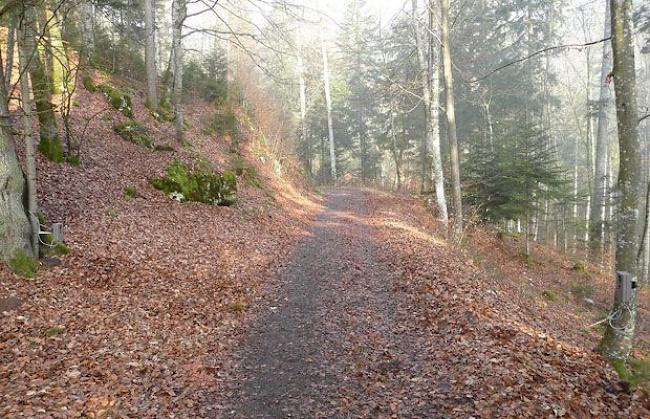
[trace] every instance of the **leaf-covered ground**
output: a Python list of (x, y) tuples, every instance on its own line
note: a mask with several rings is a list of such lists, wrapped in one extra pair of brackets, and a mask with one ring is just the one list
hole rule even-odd
[(564, 324), (554, 325), (538, 321), (522, 307), (526, 302), (512, 297), (509, 282), (497, 287), (456, 250), (449, 247), (433, 234), (435, 223), (416, 200), (367, 191), (345, 190), (329, 194), (328, 209), (319, 216), (287, 267), (281, 271), (274, 298), (258, 312), (257, 318), (236, 354), (238, 360), (224, 376), (227, 403), (219, 402), (219, 417), (641, 417), (649, 416), (647, 397), (640, 391), (625, 394), (614, 373), (586, 342), (573, 342)]
[[(175, 152), (156, 152), (125, 141), (115, 134), (112, 126), (125, 118), (108, 106), (100, 93), (91, 94), (80, 88), (74, 126), (82, 142), (81, 165), (52, 164), (38, 157), (40, 204), (49, 221), (64, 222), (70, 251), (59, 266), (44, 268), (34, 280), (20, 278), (0, 267), (0, 417), (124, 417), (128, 418), (285, 416), (344, 417), (649, 417), (648, 400), (642, 391), (624, 392), (612, 370), (592, 350), (598, 335), (580, 331), (599, 316), (568, 298), (550, 302), (541, 295), (548, 287), (562, 297), (573, 277), (570, 263), (556, 273), (534, 266), (527, 270), (493, 237), (479, 231), (470, 238), (476, 245), (472, 253), (451, 248), (437, 235), (436, 222), (418, 199), (356, 189), (328, 191), (327, 203), (274, 174), (273, 164), (244, 142), (243, 156), (260, 172), (254, 183), (240, 177), (241, 200), (234, 208), (176, 203), (152, 188), (147, 179), (161, 174), (174, 157), (188, 162), (201, 155), (211, 160), (219, 171), (233, 166), (228, 141), (203, 130), (212, 108), (197, 102), (188, 107), (188, 148), (173, 143), (173, 126), (155, 122), (142, 105), (142, 92), (133, 92), (135, 117), (149, 129), (157, 144), (174, 146)], [(592, 299), (602, 305), (611, 290), (599, 285)], [(124, 193), (128, 185), (136, 191), (133, 199)]]

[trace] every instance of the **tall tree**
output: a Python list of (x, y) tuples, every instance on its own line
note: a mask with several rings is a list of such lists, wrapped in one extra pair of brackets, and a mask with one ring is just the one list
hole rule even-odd
[[(593, 198), (590, 217), (590, 252), (593, 259), (598, 258), (603, 250), (603, 228), (604, 204), (606, 185), (606, 169), (608, 157), (608, 136), (609, 125), (608, 112), (610, 99), (609, 84), (612, 67), (611, 46), (610, 42), (603, 42), (603, 49), (600, 80), (600, 94), (598, 102), (598, 119), (596, 143), (595, 158)], [(606, 0), (606, 6), (604, 38), (609, 38), (611, 34), (611, 10), (609, 0)]]
[(441, 0), (441, 35), (443, 62), (443, 72), (444, 76), (446, 101), (445, 112), (447, 119), (447, 135), (450, 149), (451, 171), (451, 176), (453, 193), (454, 211), (454, 219), (453, 236), (454, 240), (458, 242), (462, 239), (463, 229), (463, 219), (462, 200), (460, 180), (460, 166), (456, 125), (454, 94), (454, 87), (452, 71), (452, 56), (450, 43), (449, 26), (450, 4), (449, 0)]
[(144, 0), (145, 22), (145, 57), (147, 88), (147, 99), (150, 109), (154, 111), (158, 109), (159, 102), (157, 82), (158, 83), (156, 59), (156, 40), (155, 35), (156, 31), (155, 24), (155, 0)]
[(336, 155), (332, 111), (332, 104), (329, 67), (328, 56), (328, 52), (325, 40), (321, 30), (320, 38), (323, 69), (323, 80), (324, 84), (327, 118), (329, 141), (330, 171), (331, 177), (333, 181), (337, 181)]
[(183, 81), (183, 67), (184, 63), (183, 58), (184, 54), (182, 42), (182, 32), (187, 13), (187, 9), (186, 0), (174, 0), (172, 6), (172, 45), (173, 67), (173, 90), (172, 95), (175, 115), (176, 139), (181, 144), (184, 140), (184, 125), (182, 105)]
[[(435, 65), (434, 61), (437, 56), (433, 42), (434, 36), (427, 36), (427, 44), (423, 40), (421, 27), (418, 23), (420, 19), (418, 11), (418, 0), (412, 0), (412, 5), (414, 28), (414, 33), (420, 72), (426, 129), (425, 145), (424, 150), (431, 153), (431, 157), (436, 193), (436, 201), (441, 222), (446, 226), (448, 222), (448, 213), (443, 174), (439, 130), (439, 65)], [(437, 33), (438, 22), (434, 22), (432, 11), (427, 13), (428, 21), (425, 33), (430, 34)], [(433, 7), (433, 1), (428, 1), (428, 8)], [(432, 55), (430, 60), (427, 52)]]
[[(642, 212), (641, 208), (643, 191), (642, 182), (643, 177), (638, 130), (638, 122), (634, 37), (632, 20), (633, 6), (632, 0), (611, 0), (612, 47), (614, 60), (613, 75), (615, 89), (620, 158), (618, 185), (620, 196), (617, 225), (615, 268), (617, 272), (625, 272), (633, 276), (639, 275), (638, 253), (641, 237)], [(611, 315), (599, 347), (600, 351), (607, 357), (615, 359), (627, 359), (632, 349), (636, 323), (636, 295), (633, 289), (631, 301), (622, 301), (623, 293), (616, 293)]]

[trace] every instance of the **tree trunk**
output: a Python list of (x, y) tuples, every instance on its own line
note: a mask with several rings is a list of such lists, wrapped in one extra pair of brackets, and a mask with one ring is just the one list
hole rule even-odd
[[(31, 255), (30, 234), (30, 223), (26, 215), (23, 203), (23, 199), (25, 183), (23, 174), (15, 151), (13, 133), (8, 105), (8, 91), (5, 83), (0, 83), (0, 256), (4, 261), (8, 261), (21, 251)], [(3, 73), (2, 58), (0, 55), (0, 72)]]
[(13, 62), (15, 46), (15, 38), (17, 23), (17, 15), (11, 14), (9, 18), (10, 20), (9, 24), (7, 37), (6, 58), (6, 65), (4, 69), (4, 80), (6, 84), (6, 89), (9, 90), (11, 81), (11, 75), (13, 66)]
[[(611, 0), (612, 46), (614, 61), (614, 68), (613, 72), (615, 87), (620, 156), (618, 187), (620, 195), (620, 207), (618, 213), (615, 268), (617, 272), (628, 273), (634, 277), (639, 274), (638, 269), (637, 256), (640, 243), (642, 180), (642, 169), (638, 131), (638, 115), (636, 89), (635, 56), (633, 41), (632, 19), (633, 9), (632, 0)], [(628, 301), (623, 300), (620, 293), (616, 293), (610, 321), (607, 323), (605, 333), (599, 347), (600, 351), (607, 357), (615, 359), (627, 359), (632, 349), (636, 322), (636, 297), (633, 289), (632, 298)]]
[[(604, 204), (606, 185), (606, 171), (608, 156), (608, 137), (609, 123), (607, 113), (610, 101), (609, 82), (609, 76), (612, 67), (611, 46), (610, 42), (604, 42), (602, 63), (600, 79), (600, 94), (598, 106), (598, 119), (595, 160), (593, 198), (591, 207), (590, 222), (591, 233), (590, 238), (590, 252), (592, 260), (597, 260), (603, 251), (603, 236)], [(607, 0), (604, 38), (610, 37), (611, 32), (611, 14), (610, 1)]]
[(312, 175), (311, 148), (311, 144), (309, 143), (307, 121), (306, 123), (307, 109), (306, 82), (304, 72), (304, 66), (302, 54), (301, 34), (299, 32), (297, 42), (298, 44), (297, 57), (300, 97), (300, 120), (302, 141), (307, 150), (306, 151), (306, 160), (307, 172), (310, 177)]
[[(435, 53), (432, 41), (425, 47), (418, 23), (417, 0), (412, 0), (413, 17), (415, 38), (420, 69), (425, 114), (426, 134), (424, 153), (431, 152), (431, 157), (436, 193), (436, 201), (439, 213), (439, 219), (446, 227), (448, 223), (448, 209), (446, 199), (442, 164), (439, 128), (439, 83), (438, 68), (433, 68), (434, 57), (439, 56)], [(437, 32), (437, 24), (433, 20), (433, 14), (428, 12), (429, 20), (429, 30)], [(428, 46), (433, 59), (427, 61), (426, 50)], [(428, 5), (433, 7), (432, 1)], [(425, 176), (425, 171), (423, 171), (423, 179)], [(434, 39), (429, 35), (428, 39)]]
[(326, 102), (328, 126), (329, 142), (329, 148), (330, 162), (331, 176), (333, 181), (337, 181), (336, 155), (335, 150), (335, 143), (333, 126), (332, 109), (331, 92), (328, 59), (328, 53), (325, 41), (323, 37), (322, 31), (320, 31), (320, 37), (321, 49), (323, 64), (323, 76)]
[(28, 218), (31, 223), (31, 242), (32, 252), (34, 256), (38, 257), (39, 249), (39, 233), (40, 227), (37, 215), (38, 211), (37, 200), (37, 179), (35, 150), (32, 123), (32, 105), (30, 93), (29, 77), (26, 71), (28, 64), (29, 56), (29, 52), (26, 48), (29, 42), (25, 43), (29, 36), (28, 32), (24, 26), (21, 32), (21, 41), (19, 47), (19, 66), (21, 74), (21, 95), (24, 118), (23, 126), (25, 146), (25, 153), (27, 170), (26, 183), (27, 189), (26, 200), (27, 204)]
[(90, 0), (83, 0), (80, 7), (80, 17), (81, 23), (80, 27), (82, 44), (80, 50), (80, 64), (81, 68), (91, 65), (92, 57), (92, 53), (94, 49), (93, 17), (92, 12), (92, 5)]
[(56, 11), (52, 10), (50, 2), (45, 2), (44, 6), (47, 25), (46, 32), (51, 60), (51, 64), (48, 69), (52, 92), (58, 94), (62, 93), (68, 89), (67, 85), (68, 79), (67, 73), (71, 72), (69, 65), (62, 37), (61, 31), (62, 23), (59, 16)]
[(27, 32), (24, 48), (30, 56), (29, 72), (32, 83), (32, 87), (37, 114), (39, 122), (41, 148), (49, 158), (57, 154), (56, 149), (62, 148), (58, 128), (53, 106), (51, 102), (51, 94), (50, 81), (36, 46), (37, 33), (36, 28), (37, 24), (36, 13), (33, 6), (24, 5), (24, 14), (22, 24)]
[(156, 111), (159, 105), (157, 68), (156, 63), (156, 49), (155, 26), (155, 0), (144, 0), (145, 18), (145, 60), (147, 84), (147, 100), (150, 110)]
[(175, 114), (176, 136), (177, 143), (184, 143), (184, 126), (182, 104), (183, 80), (183, 60), (182, 29), (187, 13), (186, 0), (174, 0), (172, 7), (172, 39), (173, 71), (174, 75), (173, 84), (173, 101)]
[(447, 130), (450, 152), (450, 156), (452, 177), (454, 210), (454, 220), (453, 237), (454, 241), (458, 243), (462, 240), (463, 228), (463, 220), (462, 201), (460, 179), (460, 168), (458, 144), (456, 126), (454, 95), (452, 68), (452, 61), (449, 31), (449, 22), (450, 4), (449, 0), (441, 0), (441, 32), (443, 63), (443, 71), (445, 83), (446, 101)]

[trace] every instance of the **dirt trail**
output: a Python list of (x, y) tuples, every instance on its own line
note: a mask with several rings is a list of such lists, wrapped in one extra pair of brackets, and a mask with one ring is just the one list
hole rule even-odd
[[(283, 284), (267, 313), (263, 313), (242, 346), (240, 369), (233, 374), (238, 383), (225, 416), (254, 418), (289, 417), (347, 417), (353, 404), (357, 414), (389, 413), (392, 407), (377, 405), (375, 400), (386, 400), (384, 393), (408, 391), (410, 382), (418, 382), (413, 364), (421, 362), (415, 339), (400, 325), (398, 292), (391, 289), (391, 267), (379, 257), (381, 243), (373, 236), (373, 227), (365, 223), (368, 197), (360, 190), (344, 189), (329, 193), (326, 209), (315, 220), (311, 233), (297, 248), (281, 278)], [(369, 373), (381, 375), (383, 383), (364, 384)], [(417, 410), (432, 412), (433, 406), (422, 400)]]

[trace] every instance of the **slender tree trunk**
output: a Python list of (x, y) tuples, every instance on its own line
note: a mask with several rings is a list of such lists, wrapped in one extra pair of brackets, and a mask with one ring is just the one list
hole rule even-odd
[[(446, 198), (441, 154), (439, 116), (439, 65), (434, 68), (433, 61), (439, 55), (435, 53), (432, 41), (425, 47), (420, 28), (418, 24), (417, 0), (412, 0), (415, 39), (420, 70), (425, 112), (426, 136), (424, 153), (430, 152), (436, 193), (436, 200), (440, 220), (446, 227), (448, 223), (448, 208)], [(433, 22), (433, 14), (428, 12), (429, 20), (429, 30), (437, 34), (437, 22)], [(427, 60), (426, 47), (432, 55), (431, 60)], [(432, 1), (428, 5), (433, 7)], [(430, 40), (434, 38), (427, 36)], [(423, 179), (425, 175), (423, 171)]]
[(156, 61), (155, 12), (155, 0), (144, 0), (145, 18), (145, 60), (147, 84), (147, 100), (149, 108), (153, 111), (157, 110), (159, 105), (158, 86), (158, 78)]
[(459, 242), (462, 240), (463, 228), (463, 218), (462, 201), (460, 179), (460, 166), (456, 124), (454, 96), (454, 88), (452, 70), (452, 58), (449, 31), (449, 19), (450, 7), (449, 0), (441, 0), (441, 32), (443, 63), (443, 70), (445, 83), (446, 101), (447, 130), (449, 143), (453, 190), (454, 212), (454, 224), (453, 235), (454, 241)]
[(61, 33), (62, 24), (56, 11), (52, 9), (49, 1), (44, 3), (46, 21), (48, 24), (46, 30), (51, 62), (49, 69), (49, 76), (51, 84), (52, 92), (58, 94), (63, 93), (67, 88), (67, 73), (71, 72), (69, 65)]
[(304, 72), (304, 65), (302, 55), (302, 46), (299, 44), (297, 55), (298, 75), (299, 79), (300, 99), (300, 119), (302, 140), (307, 150), (306, 155), (306, 161), (307, 171), (310, 177), (312, 175), (311, 146), (309, 142), (307, 120), (306, 122), (307, 111), (307, 107), (306, 84)]
[[(638, 129), (638, 115), (636, 90), (635, 57), (632, 20), (633, 8), (632, 0), (611, 0), (612, 46), (614, 61), (613, 77), (615, 85), (620, 157), (618, 187), (620, 195), (620, 205), (618, 213), (615, 268), (617, 272), (626, 272), (633, 276), (637, 276), (639, 267), (637, 261), (641, 232), (642, 170)], [(632, 289), (632, 299), (628, 302), (622, 300), (621, 293), (616, 293), (611, 319), (606, 325), (605, 333), (599, 347), (600, 351), (607, 357), (617, 359), (627, 359), (632, 349), (636, 323), (636, 294)]]
[(334, 131), (333, 126), (332, 107), (330, 79), (327, 47), (321, 30), (320, 33), (320, 38), (323, 67), (323, 77), (325, 93), (329, 140), (329, 149), (330, 161), (331, 177), (333, 181), (337, 180), (336, 156), (335, 147)]
[[(608, 109), (610, 100), (609, 83), (609, 77), (612, 68), (611, 45), (606, 41), (603, 45), (603, 54), (600, 81), (600, 94), (598, 106), (598, 120), (596, 144), (593, 197), (590, 218), (591, 235), (590, 240), (590, 251), (592, 260), (597, 260), (603, 251), (603, 234), (604, 203), (606, 186), (606, 169), (608, 158), (608, 132), (609, 128)], [(604, 38), (610, 37), (611, 32), (611, 15), (610, 0), (607, 0)]]
[(80, 50), (80, 66), (83, 68), (91, 65), (91, 59), (94, 48), (93, 16), (91, 0), (83, 0), (80, 6), (80, 24), (82, 44)]
[[(8, 107), (8, 93), (7, 86), (4, 82), (0, 84), (0, 258), (7, 262), (22, 250), (31, 256), (31, 232), (30, 223), (26, 215), (23, 203), (23, 199), (25, 183), (24, 176), (18, 160), (14, 145), (14, 133)], [(3, 81), (4, 79), (4, 66), (0, 55), (0, 70)]]
[(172, 6), (172, 39), (173, 71), (174, 75), (173, 82), (173, 102), (175, 114), (176, 138), (177, 142), (184, 143), (184, 125), (182, 105), (183, 81), (183, 59), (184, 53), (182, 43), (182, 32), (183, 26), (187, 13), (186, 0), (174, 0)]
[(579, 176), (579, 160), (578, 156), (579, 152), (579, 145), (578, 136), (576, 136), (574, 142), (573, 188), (573, 196), (572, 215), (573, 229), (572, 227), (573, 234), (571, 246), (572, 252), (575, 253), (577, 249), (578, 234), (578, 227), (579, 223), (578, 216), (578, 212)]
[(54, 111), (54, 107), (51, 102), (51, 92), (50, 81), (42, 61), (36, 47), (36, 28), (37, 24), (35, 6), (25, 4), (23, 19), (21, 23), (27, 32), (27, 36), (25, 39), (25, 49), (30, 55), (30, 59), (29, 72), (32, 83), (32, 87), (37, 114), (39, 122), (41, 147), (45, 143), (47, 146), (45, 151), (47, 156), (53, 156), (56, 154), (55, 149), (60, 148), (61, 144), (57, 123)]
[(13, 66), (13, 62), (15, 46), (15, 37), (17, 25), (17, 15), (11, 14), (9, 18), (10, 19), (9, 24), (7, 37), (6, 58), (6, 65), (4, 69), (4, 78), (6, 85), (6, 89), (9, 90), (11, 81), (11, 75)]
[(28, 32), (24, 26), (21, 32), (21, 41), (19, 47), (19, 66), (21, 74), (21, 92), (22, 106), (24, 115), (23, 122), (23, 127), (25, 146), (26, 168), (27, 204), (28, 218), (31, 222), (31, 242), (32, 252), (34, 256), (38, 257), (39, 249), (39, 232), (40, 228), (37, 216), (38, 211), (37, 198), (37, 179), (35, 150), (32, 123), (32, 105), (28, 72), (26, 72), (29, 58), (29, 50), (25, 50), (29, 42), (25, 42), (29, 36)]

